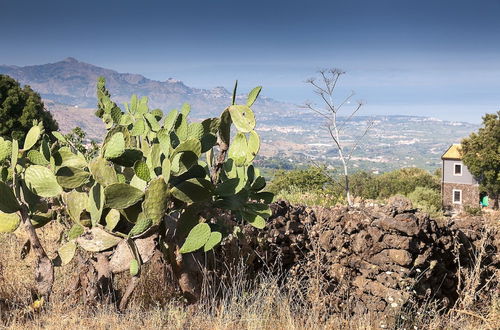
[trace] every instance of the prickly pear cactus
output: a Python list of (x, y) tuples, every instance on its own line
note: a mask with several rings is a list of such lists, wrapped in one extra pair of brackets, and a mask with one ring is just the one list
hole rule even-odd
[[(97, 86), (98, 101), (96, 114), (106, 125), (107, 133), (102, 142), (99, 155), (89, 160), (58, 132), (46, 133), (41, 124), (35, 123), (23, 142), (0, 140), (0, 232), (15, 231), (21, 220), (30, 223), (36, 240), (35, 226), (40, 228), (51, 220), (47, 215), (59, 219), (64, 216), (70, 224), (59, 249), (61, 264), (69, 264), (79, 248), (95, 254), (113, 250), (121, 242), (126, 241), (134, 257), (134, 262), (130, 266), (132, 276), (139, 276), (142, 258), (134, 242), (150, 232), (160, 238), (173, 234), (165, 221), (175, 219), (175, 238), (178, 253), (207, 252), (217, 246), (232, 229), (218, 216), (223, 213), (232, 215), (236, 222), (246, 222), (258, 228), (265, 228), (265, 219), (272, 214), (268, 206), (274, 196), (263, 191), (266, 181), (252, 163), (260, 147), (260, 138), (255, 130), (256, 122), (252, 106), (260, 93), (261, 87), (253, 88), (244, 104), (236, 104), (236, 86), (232, 104), (223, 110), (219, 118), (209, 118), (200, 122), (190, 122), (188, 118), (191, 109), (188, 104), (164, 114), (160, 109), (149, 109), (147, 98), (133, 95), (123, 110), (112, 100), (103, 78), (99, 78)], [(42, 205), (51, 205), (53, 210), (41, 210)], [(231, 127), (237, 128), (231, 143)]]

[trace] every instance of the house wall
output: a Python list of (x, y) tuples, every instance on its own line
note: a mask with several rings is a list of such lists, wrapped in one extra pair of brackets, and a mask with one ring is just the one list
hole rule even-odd
[[(469, 171), (467, 167), (459, 160), (452, 160), (445, 159), (443, 162), (443, 183), (447, 183), (470, 184), (477, 184), (477, 182)], [(462, 175), (454, 175), (454, 165), (458, 163), (462, 165)]]
[[(457, 211), (461, 211), (466, 206), (475, 207), (479, 207), (479, 197), (480, 195), (479, 190), (479, 186), (476, 184), (470, 184), (448, 183), (442, 183), (442, 199), (443, 208)], [(455, 189), (462, 190), (462, 204), (457, 204), (453, 203), (453, 190)]]

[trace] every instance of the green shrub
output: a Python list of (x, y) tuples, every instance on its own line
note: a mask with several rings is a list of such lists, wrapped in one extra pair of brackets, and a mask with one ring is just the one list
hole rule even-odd
[(441, 216), (441, 195), (439, 191), (430, 188), (424, 187), (417, 187), (414, 191), (407, 195), (407, 196), (412, 202), (414, 206), (418, 208), (424, 212), (428, 213), (432, 216)]
[(272, 180), (267, 190), (274, 193), (296, 191), (298, 187), (301, 191), (310, 192), (320, 190), (328, 186), (331, 186), (331, 178), (326, 174), (327, 168), (312, 166), (306, 169), (299, 169), (287, 171), (288, 170), (279, 170), (275, 172)]
[(482, 210), (481, 207), (476, 207), (468, 206), (468, 205), (464, 207), (464, 211), (469, 215), (473, 216), (477, 216), (482, 214)]

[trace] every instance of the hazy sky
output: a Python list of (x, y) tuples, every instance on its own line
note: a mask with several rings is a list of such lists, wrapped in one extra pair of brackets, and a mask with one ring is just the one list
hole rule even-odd
[(315, 97), (304, 81), (322, 67), (339, 67), (347, 72), (338, 93), (355, 90), (358, 98), (366, 101), (365, 113), (426, 115), (440, 118), (478, 122), (483, 113), (500, 110), (500, 0), (432, 0), (366, 0), (248, 1), (204, 0), (154, 1), (102, 0), (24, 1), (0, 0), (0, 63), (21, 65), (40, 64), (58, 61), (70, 56), (86, 62), (123, 72), (140, 73), (151, 79), (164, 80), (170, 77), (182, 80), (189, 86), (204, 88), (223, 86), (230, 89), (236, 78), (244, 89), (259, 84), (264, 86), (263, 94), (280, 100), (301, 103)]

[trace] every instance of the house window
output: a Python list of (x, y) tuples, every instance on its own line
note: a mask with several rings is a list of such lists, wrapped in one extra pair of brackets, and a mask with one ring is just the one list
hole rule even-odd
[(454, 188), (452, 197), (453, 199), (453, 203), (456, 204), (462, 204), (462, 191), (460, 190), (455, 190)]
[(454, 175), (459, 176), (463, 175), (462, 174), (462, 164), (458, 163), (455, 163), (454, 166)]

